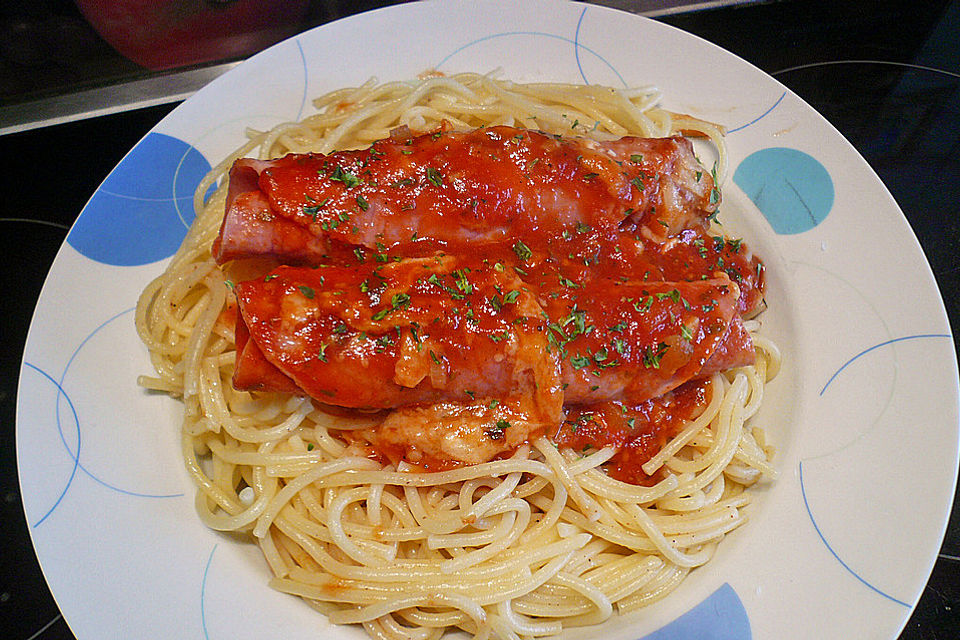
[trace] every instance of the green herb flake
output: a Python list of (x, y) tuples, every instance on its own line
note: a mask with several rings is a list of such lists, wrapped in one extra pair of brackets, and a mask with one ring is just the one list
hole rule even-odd
[(473, 286), (467, 278), (466, 271), (458, 269), (453, 272), (453, 276), (457, 286), (466, 296), (473, 292)]
[(654, 294), (657, 300), (671, 299), (674, 302), (678, 302), (682, 299), (680, 293), (678, 289), (673, 289), (669, 291), (664, 293), (656, 293)]
[(390, 307), (382, 309), (372, 316), (373, 321), (379, 321), (383, 319), (388, 315), (410, 304), (410, 296), (405, 293), (398, 293), (393, 295)]
[(350, 172), (345, 170), (338, 166), (333, 171), (330, 176), (330, 180), (342, 182), (348, 189), (359, 185), (361, 181), (357, 176)]
[(626, 349), (626, 342), (621, 338), (617, 337), (612, 340), (611, 343), (612, 346), (617, 353), (623, 355)]
[(297, 287), (300, 291), (306, 298), (311, 299), (315, 298), (315, 291), (310, 286), (301, 285)]
[(591, 361), (589, 357), (585, 356), (578, 355), (570, 359), (571, 364), (575, 370), (578, 370), (586, 367), (590, 365)]
[(442, 185), (443, 181), (442, 176), (438, 170), (432, 167), (428, 167), (426, 170), (426, 177), (429, 182), (434, 185), (438, 187)]
[(660, 342), (656, 347), (644, 346), (642, 353), (642, 362), (646, 368), (650, 368), (659, 369), (660, 363), (663, 356), (669, 347), (666, 343)]
[(641, 313), (646, 313), (651, 307), (654, 301), (653, 296), (648, 296), (644, 298), (642, 304), (639, 299), (633, 303), (633, 308), (637, 311)]
[(713, 205), (717, 204), (721, 198), (719, 189), (717, 185), (718, 184), (717, 171), (717, 166), (715, 162), (711, 171), (711, 175), (713, 179), (713, 186), (710, 193), (709, 199), (709, 203)]
[(529, 260), (532, 256), (532, 250), (524, 243), (520, 240), (517, 240), (512, 247), (513, 250), (521, 261), (525, 261)]

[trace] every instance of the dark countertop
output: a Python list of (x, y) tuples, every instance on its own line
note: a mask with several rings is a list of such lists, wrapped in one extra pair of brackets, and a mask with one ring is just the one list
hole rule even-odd
[[(788, 86), (832, 122), (864, 156), (891, 191), (919, 239), (939, 285), (955, 336), (960, 330), (960, 1), (919, 3), (902, 1), (846, 3), (789, 0), (673, 15), (662, 20), (703, 37), (747, 59)], [(5, 310), (0, 355), (3, 370), (0, 400), (0, 532), (6, 546), (0, 557), (0, 625), (5, 637), (42, 640), (73, 638), (46, 587), (27, 534), (17, 481), (14, 426), (20, 359), (33, 308), (48, 269), (70, 225), (96, 187), (119, 160), (173, 105), (165, 105), (0, 137), (0, 154), (7, 159), (0, 180), (6, 195), (0, 219), (0, 250), (8, 266), (0, 277)], [(954, 509), (938, 560), (925, 591), (901, 636), (902, 640), (942, 640), (960, 638), (960, 507), (955, 497)]]

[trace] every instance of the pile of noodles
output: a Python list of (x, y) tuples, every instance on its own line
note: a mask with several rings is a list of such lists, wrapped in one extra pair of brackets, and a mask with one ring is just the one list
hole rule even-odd
[[(371, 427), (373, 418), (335, 416), (307, 397), (235, 391), (231, 385), (235, 354), (232, 322), (224, 312), (232, 295), (229, 280), (209, 254), (224, 212), (227, 170), (237, 156), (276, 157), (289, 153), (362, 148), (404, 124), (414, 131), (431, 131), (444, 119), (458, 130), (499, 124), (609, 140), (627, 135), (658, 137), (682, 132), (712, 141), (720, 177), (726, 163), (721, 129), (656, 107), (661, 96), (649, 88), (618, 90), (596, 86), (512, 83), (473, 73), (409, 82), (376, 83), (335, 91), (315, 100), (316, 115), (263, 132), (249, 131), (250, 141), (212, 170), (195, 191), (196, 220), (165, 272), (145, 289), (137, 307), (136, 324), (157, 373), (140, 379), (142, 385), (183, 400), (182, 453), (197, 488), (196, 507), (204, 523), (215, 530), (245, 533), (261, 548), (278, 590), (297, 595), (338, 624), (360, 624), (375, 638), (439, 638), (447, 630), (462, 629), (478, 638), (525, 638), (558, 634), (564, 626), (595, 624), (657, 601), (678, 586), (690, 570), (707, 562), (724, 536), (744, 522), (750, 484), (775, 474), (762, 430), (749, 421), (762, 402), (765, 384), (780, 367), (777, 347), (756, 333), (758, 321), (747, 321), (757, 352), (756, 364), (712, 376), (706, 409), (642, 468), (662, 479), (652, 486), (635, 486), (609, 478), (602, 466), (616, 451), (612, 448), (582, 452), (560, 449), (543, 437), (523, 446), (507, 459), (435, 473), (382, 465), (356, 453), (338, 433)], [(212, 184), (220, 185), (205, 203), (202, 198)]]

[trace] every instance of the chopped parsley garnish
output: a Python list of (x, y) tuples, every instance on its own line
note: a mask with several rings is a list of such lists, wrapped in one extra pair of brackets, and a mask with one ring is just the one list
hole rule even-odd
[(379, 321), (383, 319), (388, 315), (410, 304), (410, 296), (405, 293), (398, 293), (393, 295), (390, 307), (382, 309), (372, 316), (373, 321)]
[(709, 203), (713, 205), (717, 204), (720, 200), (720, 193), (719, 189), (717, 185), (717, 167), (715, 163), (711, 171), (711, 175), (713, 179), (713, 186), (710, 193), (709, 199)]
[(664, 354), (669, 347), (666, 343), (660, 342), (656, 347), (644, 346), (642, 354), (642, 360), (645, 367), (650, 368), (659, 369), (660, 363)]
[(665, 293), (654, 293), (655, 297), (659, 300), (669, 299), (675, 302), (679, 302), (681, 298), (680, 293), (678, 289), (673, 289)]
[(454, 300), (459, 300), (464, 298), (464, 294), (443, 283), (439, 276), (435, 273), (432, 273), (427, 280), (430, 284), (437, 286), (449, 294)]
[(569, 288), (579, 288), (578, 284), (567, 278), (562, 275), (558, 275), (559, 283), (563, 286)]
[(438, 170), (432, 167), (428, 167), (426, 170), (426, 177), (429, 182), (434, 185), (438, 187), (442, 185), (443, 181), (442, 176)]
[(369, 204), (367, 200), (361, 195), (357, 195), (356, 200), (357, 204), (361, 210), (365, 211), (369, 209)]
[(315, 291), (310, 287), (303, 285), (298, 286), (298, 288), (305, 297), (309, 299), (313, 299), (315, 295)]
[(632, 304), (635, 310), (642, 313), (646, 313), (651, 307), (654, 301), (653, 296), (646, 296), (641, 305), (641, 300), (639, 299)]
[(466, 296), (473, 292), (473, 286), (469, 281), (464, 270), (457, 269), (453, 272), (453, 276), (456, 282), (457, 286)]
[(344, 170), (338, 165), (330, 175), (331, 180), (342, 182), (347, 188), (351, 188), (360, 184), (360, 179), (352, 173)]
[(570, 358), (571, 364), (575, 370), (578, 370), (589, 366), (591, 361), (589, 357), (579, 355)]
[(521, 261), (525, 261), (529, 260), (532, 256), (532, 250), (524, 243), (520, 240), (517, 240), (514, 244), (512, 248), (513, 250)]

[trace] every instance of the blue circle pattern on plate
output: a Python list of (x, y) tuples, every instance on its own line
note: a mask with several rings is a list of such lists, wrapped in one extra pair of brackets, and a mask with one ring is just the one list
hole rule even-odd
[(777, 234), (785, 235), (796, 234), (811, 230), (822, 222), (830, 212), (834, 201), (834, 187), (829, 172), (818, 160), (800, 150), (784, 147), (773, 147), (759, 150), (751, 154), (739, 164), (733, 176), (733, 180), (757, 207)]
[[(118, 493), (140, 498), (175, 498), (182, 497), (184, 493), (147, 493), (130, 490), (107, 482), (84, 466), (81, 460), (81, 449), (82, 435), (81, 420), (77, 409), (65, 387), (65, 381), (72, 363), (83, 348), (97, 333), (114, 321), (131, 313), (135, 310), (131, 308), (114, 315), (100, 325), (85, 338), (72, 354), (60, 377), (59, 381), (38, 366), (25, 361), (24, 366), (35, 371), (56, 387), (57, 393), (54, 407), (56, 424), (61, 443), (72, 462), (72, 470), (62, 490), (54, 503), (31, 527), (39, 527), (58, 507), (75, 480), (78, 470), (99, 484)], [(69, 409), (76, 435), (76, 447), (72, 449), (68, 442), (64, 430), (63, 418), (60, 409), (60, 401), (61, 397), (65, 400)]]
[(184, 141), (168, 135), (152, 132), (140, 141), (106, 179), (89, 201), (67, 238), (67, 242), (81, 254), (95, 261), (116, 266), (134, 266), (152, 263), (174, 255), (194, 218), (192, 201), (194, 189), (212, 167), (201, 153)]
[[(890, 601), (907, 608), (912, 607), (910, 603), (883, 590), (863, 577), (841, 557), (827, 539), (821, 529), (814, 514), (814, 508), (808, 499), (805, 482), (803, 460), (801, 460), (798, 467), (801, 496), (808, 516), (820, 540), (837, 562), (858, 581), (871, 590)], [(952, 337), (948, 334), (918, 334), (889, 339), (865, 349), (850, 358), (832, 374), (818, 393), (821, 398), (833, 382), (847, 367), (856, 361), (880, 349), (904, 342), (931, 339), (944, 339), (952, 341)]]

